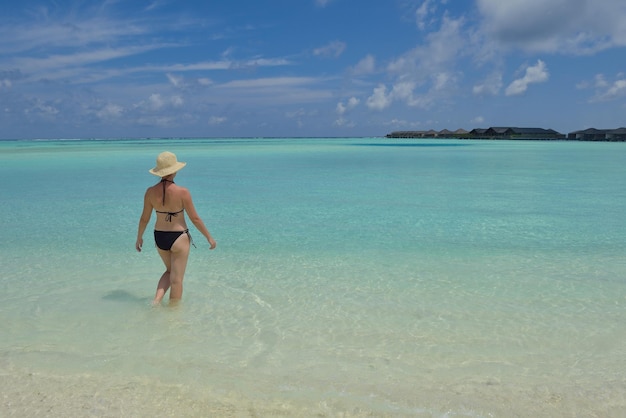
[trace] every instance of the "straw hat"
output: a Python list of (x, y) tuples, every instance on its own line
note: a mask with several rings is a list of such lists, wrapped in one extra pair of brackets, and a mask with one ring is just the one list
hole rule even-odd
[(159, 154), (156, 160), (156, 167), (149, 170), (150, 173), (156, 176), (163, 177), (167, 176), (176, 172), (183, 168), (187, 164), (184, 162), (178, 162), (175, 154), (166, 151)]

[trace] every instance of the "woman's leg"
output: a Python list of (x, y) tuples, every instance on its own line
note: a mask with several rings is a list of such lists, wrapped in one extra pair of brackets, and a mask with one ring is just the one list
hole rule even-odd
[(170, 252), (168, 251), (162, 250), (157, 247), (160, 256), (166, 268), (166, 270), (162, 275), (158, 283), (156, 293), (152, 304), (159, 304), (163, 298), (170, 286), (170, 273), (171, 267)]
[(154, 299), (152, 304), (159, 304), (163, 298), (170, 286), (169, 271), (164, 272), (159, 281)]
[(190, 248), (190, 241), (188, 236), (185, 232), (177, 239), (171, 248), (170, 253), (170, 261), (169, 282), (171, 286), (170, 291), (170, 300), (171, 302), (179, 300), (182, 298), (183, 288), (183, 280), (187, 264)]

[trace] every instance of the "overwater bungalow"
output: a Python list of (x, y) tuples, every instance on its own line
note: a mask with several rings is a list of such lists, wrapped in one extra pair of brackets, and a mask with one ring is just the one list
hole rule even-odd
[(626, 141), (626, 127), (614, 129), (602, 129), (590, 128), (583, 130), (571, 132), (567, 135), (562, 134), (552, 129), (537, 128), (533, 127), (528, 128), (512, 127), (491, 127), (489, 128), (475, 128), (468, 132), (463, 129), (458, 129), (453, 132), (447, 129), (439, 131), (431, 129), (427, 131), (395, 131), (385, 136), (389, 138), (450, 138), (473, 139), (496, 139), (519, 140), (560, 140), (597, 141)]
[(586, 141), (626, 141), (626, 128), (622, 127), (617, 129), (602, 129), (590, 128), (583, 130), (575, 131), (568, 134), (568, 139)]

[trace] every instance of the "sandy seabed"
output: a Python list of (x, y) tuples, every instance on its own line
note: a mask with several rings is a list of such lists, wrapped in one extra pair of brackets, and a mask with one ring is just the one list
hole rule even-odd
[(476, 379), (433, 387), (429, 389), (417, 388), (414, 393), (399, 394), (403, 401), (382, 402), (373, 395), (361, 398), (344, 394), (333, 396), (326, 393), (300, 393), (287, 390), (283, 393), (263, 394), (252, 397), (235, 392), (168, 384), (140, 379), (124, 382), (86, 375), (61, 376), (45, 375), (34, 372), (1, 373), (2, 417), (552, 417), (586, 417), (621, 418), (626, 416), (626, 382), (607, 382), (602, 388), (554, 390), (547, 387), (523, 388), (505, 385), (497, 381), (483, 381)]

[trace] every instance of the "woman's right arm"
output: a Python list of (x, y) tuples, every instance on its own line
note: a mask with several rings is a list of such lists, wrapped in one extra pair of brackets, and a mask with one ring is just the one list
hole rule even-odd
[(184, 208), (189, 218), (194, 225), (206, 238), (210, 245), (210, 250), (215, 249), (217, 244), (206, 227), (203, 221), (198, 214), (193, 203), (190, 192), (186, 188), (183, 191), (183, 202)]
[(142, 213), (139, 221), (137, 234), (136, 247), (137, 252), (141, 252), (143, 244), (143, 235), (148, 224), (150, 220), (153, 208), (150, 202), (148, 195), (148, 189), (144, 196), (144, 201)]

